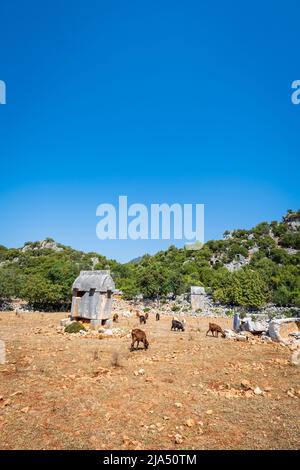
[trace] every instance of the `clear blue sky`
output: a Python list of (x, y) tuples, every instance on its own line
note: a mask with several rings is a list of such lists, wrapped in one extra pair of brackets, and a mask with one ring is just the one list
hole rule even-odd
[(299, 46), (300, 32), (299, 23), (300, 1), (163, 1), (68, 0), (22, 1), (11, 0), (0, 5), (0, 79), (7, 83), (7, 104), (0, 106), (0, 147), (1, 169), (0, 212), (1, 220), (0, 243), (10, 247), (23, 245), (25, 241), (42, 239), (48, 236), (79, 249), (97, 251), (107, 256), (125, 261), (147, 252), (152, 253), (169, 245), (168, 241), (101, 241), (96, 238), (96, 206), (103, 202), (115, 203), (119, 195), (128, 195), (129, 203), (205, 203), (205, 239), (220, 238), (225, 229), (250, 227), (263, 220), (279, 219), (288, 208), (298, 209), (299, 202), (300, 107), (291, 104), (291, 82), (300, 78)]

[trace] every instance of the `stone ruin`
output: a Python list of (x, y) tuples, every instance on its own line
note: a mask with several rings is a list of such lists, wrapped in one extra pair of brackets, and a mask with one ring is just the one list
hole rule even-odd
[(295, 323), (298, 329), (298, 332), (291, 333), (290, 335), (294, 337), (297, 341), (300, 340), (300, 318), (287, 318), (283, 319), (275, 319), (270, 322), (269, 326), (268, 333), (272, 340), (278, 342), (283, 343), (287, 343), (287, 339), (283, 338), (280, 332), (280, 329), (282, 325), (290, 323)]
[(73, 284), (72, 291), (72, 299), (71, 316), (72, 320), (83, 319), (90, 320), (91, 325), (96, 327), (105, 325), (109, 327), (111, 322), (112, 302), (112, 295), (115, 288), (115, 285), (109, 271), (102, 270), (104, 271), (82, 271)]
[[(226, 330), (228, 337), (233, 338), (242, 333), (249, 332), (255, 335), (261, 335), (262, 338), (272, 341), (287, 345), (292, 343), (300, 347), (300, 317), (290, 318), (274, 319), (270, 321), (264, 320), (253, 321), (251, 318), (240, 319), (239, 314), (235, 313), (233, 317), (233, 330)], [(297, 331), (289, 332), (288, 338), (282, 337), (281, 326), (293, 323), (296, 323)]]
[(191, 304), (192, 310), (196, 311), (200, 309), (200, 310), (204, 310), (205, 308), (205, 291), (204, 287), (198, 286), (191, 286)]

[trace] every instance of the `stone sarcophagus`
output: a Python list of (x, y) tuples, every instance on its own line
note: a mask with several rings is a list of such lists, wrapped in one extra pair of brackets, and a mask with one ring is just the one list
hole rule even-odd
[(72, 298), (71, 317), (74, 319), (85, 319), (90, 320), (93, 325), (102, 325), (111, 319), (112, 305), (112, 295), (115, 288), (115, 285), (109, 271), (82, 271), (73, 284), (72, 289)]

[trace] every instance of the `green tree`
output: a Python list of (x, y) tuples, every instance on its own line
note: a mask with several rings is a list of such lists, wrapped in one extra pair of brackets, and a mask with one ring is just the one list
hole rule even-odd
[(222, 285), (218, 286), (215, 291), (214, 296), (217, 300), (230, 304), (238, 305), (246, 307), (260, 307), (265, 304), (268, 299), (268, 291), (267, 286), (263, 279), (258, 272), (248, 269), (242, 269), (233, 273), (228, 276), (224, 276)]
[(24, 276), (22, 276), (19, 270), (16, 266), (11, 266), (5, 267), (0, 268), (0, 299), (9, 299), (14, 298), (19, 296), (22, 282)]
[(28, 276), (23, 286), (21, 294), (23, 299), (27, 301), (36, 309), (47, 310), (51, 310), (57, 306), (59, 308), (61, 301), (63, 297), (63, 287), (57, 284), (53, 284), (52, 282), (37, 275), (31, 275), (33, 276)]

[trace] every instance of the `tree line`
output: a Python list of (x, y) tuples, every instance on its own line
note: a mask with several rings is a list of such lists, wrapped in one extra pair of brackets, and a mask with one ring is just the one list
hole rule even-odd
[[(192, 250), (171, 246), (165, 251), (161, 251), (152, 256), (146, 255), (136, 261), (122, 264), (93, 252), (86, 253), (58, 244), (61, 250), (57, 251), (50, 248), (40, 248), (40, 242), (26, 242), (27, 249), (9, 249), (0, 245), (0, 299), (20, 298), (26, 300), (34, 309), (45, 310), (54, 310), (69, 309), (71, 301), (71, 286), (81, 270), (98, 269), (110, 269), (117, 288), (122, 290), (125, 298), (131, 299), (140, 294), (148, 298), (163, 297), (171, 293), (175, 296), (188, 292), (193, 284), (203, 286), (210, 292), (214, 300), (226, 304), (257, 308), (271, 302), (279, 306), (300, 306), (300, 212), (288, 211), (280, 222), (263, 222), (249, 230), (237, 230), (224, 233), (224, 239), (208, 241), (200, 250)], [(241, 268), (232, 272), (228, 268), (233, 261), (241, 261)]]

